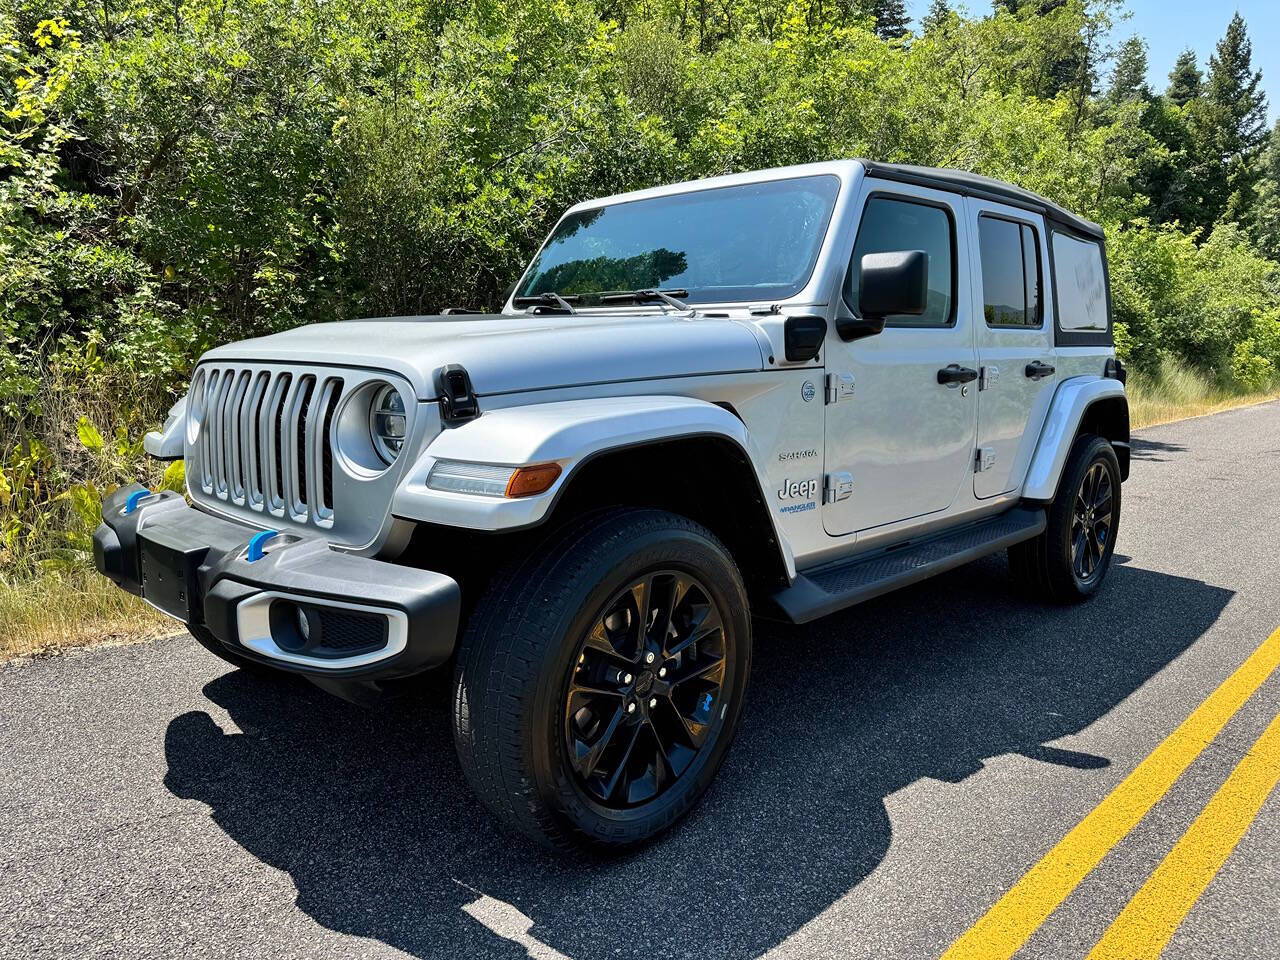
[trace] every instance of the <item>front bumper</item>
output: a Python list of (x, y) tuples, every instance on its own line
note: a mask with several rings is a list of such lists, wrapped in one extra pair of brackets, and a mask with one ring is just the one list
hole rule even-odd
[(317, 679), (375, 681), (405, 677), (444, 663), (455, 649), (461, 592), (455, 580), (442, 574), (337, 552), (321, 538), (279, 533), (251, 552), (250, 541), (262, 531), (192, 509), (177, 493), (149, 494), (137, 484), (117, 491), (103, 503), (103, 522), (93, 535), (96, 568), (121, 587), (212, 638), (238, 656)]

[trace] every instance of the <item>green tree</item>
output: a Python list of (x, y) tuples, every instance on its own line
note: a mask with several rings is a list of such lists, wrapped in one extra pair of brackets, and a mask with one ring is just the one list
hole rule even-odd
[(1236, 221), (1246, 214), (1253, 201), (1259, 170), (1255, 161), (1266, 140), (1266, 98), (1260, 87), (1262, 74), (1252, 66), (1252, 48), (1243, 19), (1236, 12), (1211, 58), (1204, 98), (1204, 109), (1196, 115), (1200, 170), (1206, 178), (1206, 222), (1214, 222), (1220, 215)]
[(1243, 18), (1236, 12), (1210, 60), (1210, 67), (1205, 93), (1208, 100), (1223, 113), (1222, 144), (1231, 156), (1239, 156), (1255, 151), (1263, 144), (1266, 134), (1266, 97), (1260, 88), (1262, 74), (1252, 66), (1252, 47)]
[(1131, 37), (1122, 44), (1117, 55), (1108, 95), (1112, 102), (1119, 103), (1150, 99), (1151, 93), (1146, 81), (1148, 63), (1146, 43), (1140, 37)]
[(922, 32), (927, 33), (945, 26), (953, 12), (946, 0), (933, 0), (921, 21)]
[(1203, 75), (1198, 66), (1196, 54), (1193, 50), (1188, 48), (1179, 55), (1169, 76), (1169, 82), (1165, 96), (1173, 105), (1181, 107), (1201, 96), (1203, 87)]
[(910, 19), (907, 14), (904, 0), (874, 0), (872, 10), (876, 23), (876, 32), (883, 39), (888, 40), (902, 37), (910, 31)]
[(1280, 120), (1271, 132), (1268, 143), (1259, 160), (1260, 169), (1257, 190), (1257, 199), (1249, 221), (1250, 233), (1260, 252), (1270, 260), (1280, 261)]

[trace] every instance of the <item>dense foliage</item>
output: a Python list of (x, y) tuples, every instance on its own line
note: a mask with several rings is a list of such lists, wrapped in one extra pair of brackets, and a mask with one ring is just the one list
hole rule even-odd
[(50, 544), (47, 525), (84, 531), (100, 488), (136, 474), (138, 435), (177, 394), (197, 355), (214, 343), (342, 316), (432, 312), (450, 304), (494, 307), (563, 208), (585, 197), (722, 172), (849, 156), (967, 168), (1023, 184), (1107, 225), (1120, 344), (1132, 365), (1155, 376), (1163, 364), (1193, 365), (1222, 382), (1255, 388), (1272, 381), (1280, 355), (1280, 137), (1270, 137), (1244, 23), (1235, 17), (1204, 72), (1191, 54), (1180, 59), (1164, 95), (1148, 89), (1142, 39), (1117, 40), (1118, 0), (1001, 0), (987, 17), (962, 17), (938, 0), (914, 34), (898, 0), (178, 0), (171, 3), (0, 0), (0, 399), (2, 571), (83, 546), (83, 538)]

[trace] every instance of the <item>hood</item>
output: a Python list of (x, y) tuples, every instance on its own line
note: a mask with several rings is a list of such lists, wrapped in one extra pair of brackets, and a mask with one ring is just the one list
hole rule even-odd
[(460, 364), (468, 370), (475, 392), (480, 396), (575, 385), (762, 370), (765, 355), (748, 321), (724, 318), (686, 317), (676, 315), (612, 313), (544, 316), (490, 315), (388, 318), (315, 324), (210, 350), (202, 360), (249, 360), (377, 368), (400, 374), (412, 383), (420, 399), (435, 399), (434, 372), (445, 364)]

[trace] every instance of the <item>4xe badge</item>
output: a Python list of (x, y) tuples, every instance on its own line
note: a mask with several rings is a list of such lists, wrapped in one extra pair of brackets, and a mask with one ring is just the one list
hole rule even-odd
[(785, 502), (790, 501), (801, 501), (787, 503), (780, 512), (790, 514), (816, 509), (815, 499), (820, 483), (817, 479), (784, 480), (777, 492), (778, 499)]
[(814, 382), (806, 379), (802, 385), (802, 398), (806, 403), (812, 401), (816, 394), (816, 388)]

